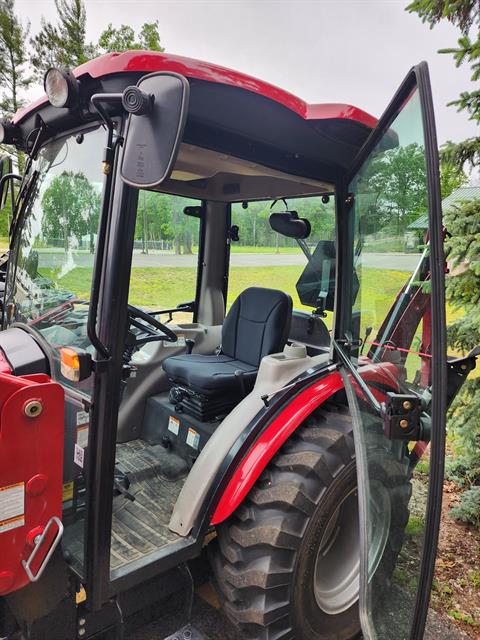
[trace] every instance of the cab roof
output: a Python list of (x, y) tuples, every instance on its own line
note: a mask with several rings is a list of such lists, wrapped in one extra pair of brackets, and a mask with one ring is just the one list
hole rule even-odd
[[(98, 114), (89, 102), (93, 93), (116, 93), (137, 82), (144, 75), (157, 71), (176, 72), (186, 77), (191, 85), (188, 116), (183, 138), (185, 144), (265, 167), (286, 174), (332, 184), (343, 178), (377, 122), (376, 118), (355, 106), (335, 103), (310, 104), (288, 92), (254, 77), (210, 63), (174, 55), (147, 51), (131, 51), (123, 53), (110, 53), (88, 62), (73, 71), (80, 84), (79, 104), (74, 108), (54, 108), (45, 97), (16, 113), (14, 121), (21, 131), (21, 141), (27, 141), (32, 130), (43, 123), (45, 140), (77, 127), (83, 127), (98, 119)], [(206, 186), (203, 178), (199, 177), (190, 187), (203, 193)]]
[[(183, 75), (188, 78), (223, 84), (253, 92), (275, 101), (294, 112), (305, 120), (330, 119), (342, 119), (351, 120), (371, 128), (376, 127), (377, 119), (363, 110), (352, 105), (339, 103), (320, 103), (310, 104), (289, 92), (264, 81), (240, 72), (207, 62), (177, 55), (139, 50), (120, 53), (109, 53), (80, 65), (73, 72), (78, 79), (88, 76), (94, 80), (111, 74), (130, 73), (151, 73), (155, 71), (172, 71)], [(32, 112), (48, 102), (45, 94), (36, 101), (18, 110), (13, 119), (13, 123), (19, 123)]]

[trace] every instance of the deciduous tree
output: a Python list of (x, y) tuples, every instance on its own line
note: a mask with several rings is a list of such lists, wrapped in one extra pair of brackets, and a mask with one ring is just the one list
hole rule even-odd
[(163, 52), (164, 50), (160, 43), (160, 38), (158, 20), (152, 23), (144, 23), (136, 37), (133, 28), (127, 25), (122, 25), (116, 28), (110, 23), (100, 36), (98, 45), (101, 53), (112, 52), (120, 52), (128, 50), (142, 49), (147, 50)]
[(70, 243), (74, 237), (79, 244), (83, 236), (89, 235), (90, 252), (94, 250), (94, 234), (97, 229), (101, 198), (100, 194), (88, 180), (83, 173), (64, 172), (55, 177), (43, 196), (42, 203), (44, 214), (42, 221), (42, 233), (46, 239), (63, 238), (65, 251), (71, 248)]

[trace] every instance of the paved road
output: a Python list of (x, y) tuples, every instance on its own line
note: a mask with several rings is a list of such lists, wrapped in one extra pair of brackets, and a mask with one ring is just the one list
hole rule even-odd
[[(287, 266), (304, 266), (307, 262), (302, 254), (231, 253), (231, 266), (238, 267), (265, 267), (278, 265)], [(135, 250), (133, 258), (133, 266), (142, 268), (155, 267), (197, 267), (197, 255), (177, 255), (169, 253), (155, 252), (144, 254)], [(414, 269), (419, 259), (419, 255), (413, 254), (393, 253), (389, 254), (381, 253), (362, 253), (362, 259), (364, 265), (369, 267), (405, 271)], [(46, 268), (62, 267), (66, 262), (70, 268), (76, 267), (91, 267), (93, 263), (93, 256), (87, 252), (75, 252), (70, 258), (62, 251), (45, 250), (39, 250), (39, 263), (41, 267)]]

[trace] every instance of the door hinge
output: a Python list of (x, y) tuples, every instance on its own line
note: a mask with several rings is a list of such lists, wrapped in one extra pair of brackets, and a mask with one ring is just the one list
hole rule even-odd
[(422, 401), (421, 397), (411, 394), (400, 394), (389, 392), (386, 395), (384, 415), (384, 433), (387, 438), (394, 440), (419, 441), (430, 441), (430, 423), (429, 416), (422, 411)]

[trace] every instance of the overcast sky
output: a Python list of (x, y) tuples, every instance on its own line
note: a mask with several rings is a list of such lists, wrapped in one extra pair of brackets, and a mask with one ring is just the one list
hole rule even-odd
[[(430, 66), (439, 141), (458, 140), (477, 134), (475, 127), (465, 116), (446, 104), (472, 85), (467, 67), (455, 69), (451, 56), (437, 54), (438, 48), (454, 46), (459, 32), (448, 24), (440, 24), (431, 31), (418, 17), (403, 10), (408, 1), (386, 0), (174, 0), (87, 0), (87, 38), (95, 40), (110, 21), (117, 26), (125, 22), (136, 29), (144, 22), (158, 19), (162, 44), (168, 52), (214, 62), (261, 78), (288, 90), (309, 102), (343, 102), (356, 105), (376, 116), (380, 115), (410, 67), (421, 60), (427, 60)], [(41, 15), (55, 19), (54, 0), (16, 0), (17, 11), (24, 20), (30, 20), (34, 32), (39, 28)]]

